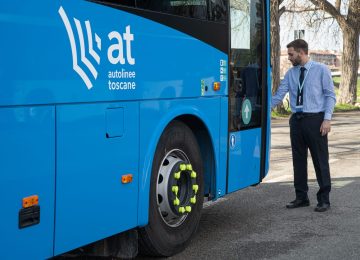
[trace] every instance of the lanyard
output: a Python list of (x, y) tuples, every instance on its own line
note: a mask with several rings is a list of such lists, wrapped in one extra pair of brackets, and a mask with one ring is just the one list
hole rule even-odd
[(298, 85), (298, 86), (300, 94), (301, 93), (304, 86), (305, 81), (311, 68), (313, 64), (313, 62), (311, 62), (310, 65), (309, 69), (307, 71), (303, 81), (301, 85), (300, 84), (300, 79)]

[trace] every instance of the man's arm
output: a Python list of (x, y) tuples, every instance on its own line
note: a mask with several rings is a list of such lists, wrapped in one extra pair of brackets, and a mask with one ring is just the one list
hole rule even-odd
[(323, 93), (325, 97), (325, 111), (324, 120), (320, 128), (320, 132), (322, 136), (323, 136), (330, 132), (331, 130), (331, 120), (334, 108), (336, 101), (336, 96), (334, 90), (334, 86), (330, 71), (325, 65), (324, 68), (322, 75), (322, 81)]
[(334, 108), (336, 101), (336, 96), (335, 94), (333, 81), (332, 79), (330, 70), (324, 65), (323, 69), (322, 78), (322, 83), (323, 93), (325, 97), (325, 111), (324, 120), (331, 120)]
[(289, 91), (289, 78), (288, 74), (287, 72), (284, 78), (281, 82), (278, 89), (275, 94), (274, 94), (272, 98), (271, 105), (272, 108), (276, 107), (279, 103), (283, 101), (283, 99), (288, 91)]

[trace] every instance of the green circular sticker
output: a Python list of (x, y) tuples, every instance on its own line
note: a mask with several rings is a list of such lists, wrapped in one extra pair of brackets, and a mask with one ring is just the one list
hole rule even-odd
[(251, 103), (248, 98), (243, 101), (242, 108), (242, 120), (245, 125), (249, 124), (250, 120), (251, 122), (252, 108)]

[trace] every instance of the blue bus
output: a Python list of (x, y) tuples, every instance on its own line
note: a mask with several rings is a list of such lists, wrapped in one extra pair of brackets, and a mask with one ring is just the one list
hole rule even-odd
[(0, 259), (45, 259), (79, 252), (94, 256), (129, 257), (140, 251), (150, 255), (171, 256), (184, 249), (197, 230), (204, 201), (212, 201), (243, 188), (260, 183), (268, 171), (270, 130), (269, 0), (74, 0), (28, 1), (13, 0), (0, 3), (0, 195), (2, 199), (0, 229)]

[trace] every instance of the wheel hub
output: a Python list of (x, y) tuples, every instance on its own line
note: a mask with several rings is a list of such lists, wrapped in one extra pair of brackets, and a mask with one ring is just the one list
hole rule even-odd
[(193, 206), (196, 204), (196, 197), (199, 187), (196, 181), (197, 174), (193, 169), (186, 154), (182, 151), (177, 149), (169, 152), (165, 155), (160, 167), (158, 175), (156, 192), (157, 194), (157, 201), (158, 209), (163, 220), (168, 226), (175, 227), (181, 225), (191, 211)]

